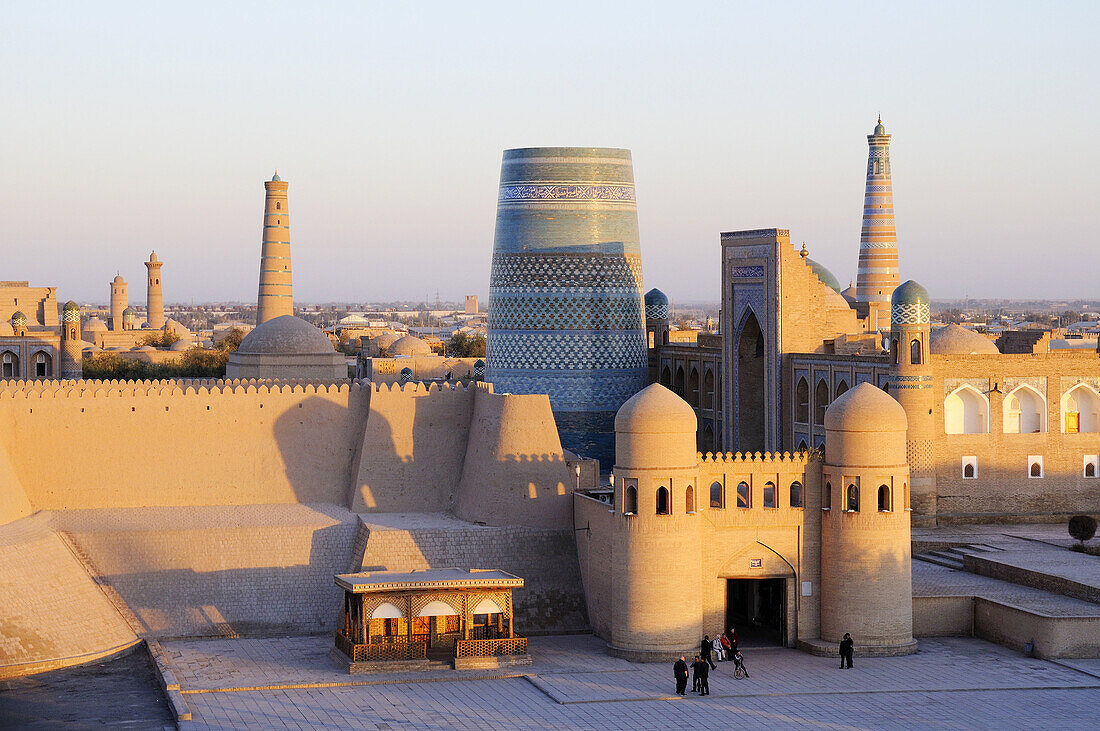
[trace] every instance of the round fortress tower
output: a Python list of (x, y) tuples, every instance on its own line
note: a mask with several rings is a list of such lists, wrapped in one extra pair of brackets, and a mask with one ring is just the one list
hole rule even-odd
[(615, 533), (613, 541), (611, 638), (607, 649), (611, 654), (638, 661), (660, 661), (697, 651), (702, 632), (702, 544), (696, 509), (698, 474), (696, 446), (697, 415), (684, 400), (660, 384), (652, 384), (627, 401), (615, 416), (616, 447), (615, 474)]
[(931, 351), (930, 324), (930, 300), (927, 289), (910, 279), (895, 290), (891, 300), (891, 319), (890, 352), (895, 372), (890, 381), (890, 392), (905, 411), (908, 421), (907, 444), (907, 459), (911, 475), (912, 504), (921, 516), (921, 524), (935, 525), (937, 511), (937, 490), (933, 457), (935, 429), (933, 418), (934, 401), (929, 356)]
[(586, 456), (599, 458), (606, 469), (613, 458), (613, 422), (616, 409), (647, 384), (647, 357), (644, 326), (641, 265), (632, 160), (629, 150), (600, 148), (529, 148), (505, 150), (502, 163), (490, 288), (486, 376), (498, 392), (549, 395), (564, 447)]
[(847, 631), (853, 635), (859, 655), (900, 655), (917, 651), (912, 635), (912, 607), (910, 514), (907, 502), (909, 473), (906, 461), (907, 420), (904, 409), (888, 394), (868, 383), (861, 383), (834, 401), (825, 413), (826, 453), (822, 477), (824, 489), (821, 537), (821, 637), (828, 642), (839, 642)]

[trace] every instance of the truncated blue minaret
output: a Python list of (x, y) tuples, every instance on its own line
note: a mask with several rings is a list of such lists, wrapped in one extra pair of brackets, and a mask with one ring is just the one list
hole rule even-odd
[(600, 458), (604, 470), (613, 466), (614, 414), (625, 401), (647, 385), (647, 359), (641, 265), (632, 160), (629, 150), (600, 148), (525, 148), (505, 151), (502, 164), (490, 289), (486, 380), (493, 382), (497, 392), (548, 393), (564, 447), (585, 456)]

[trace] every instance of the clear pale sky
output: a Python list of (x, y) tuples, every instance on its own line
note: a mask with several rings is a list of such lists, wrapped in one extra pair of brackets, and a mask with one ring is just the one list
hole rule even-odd
[(548, 145), (615, 146), (633, 150), (646, 287), (658, 286), (678, 301), (718, 300), (720, 231), (783, 226), (846, 284), (857, 263), (867, 136), (879, 111), (890, 134), (902, 277), (920, 280), (935, 297), (1098, 297), (1100, 54), (1100, 2), (741, 3), (301, 3), (90, 3), (5, 0), (0, 9), (0, 277), (58, 286), (61, 300), (107, 301), (109, 281), (119, 270), (130, 283), (131, 301), (144, 302), (144, 260), (153, 248), (162, 259), (166, 301), (252, 300), (256, 297), (264, 181), (276, 167), (290, 185), (295, 296), (298, 301), (364, 301), (487, 294), (500, 160), (504, 148)]

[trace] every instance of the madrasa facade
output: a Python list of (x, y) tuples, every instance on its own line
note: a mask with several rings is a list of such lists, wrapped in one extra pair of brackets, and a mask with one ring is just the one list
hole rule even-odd
[[(123, 382), (11, 378), (0, 383), (0, 584), (13, 588), (1, 611), (0, 678), (91, 661), (159, 637), (340, 633), (342, 598), (333, 577), (360, 572), (496, 569), (524, 579), (506, 605), (521, 634), (592, 630), (618, 655), (646, 662), (697, 649), (701, 634), (752, 626), (778, 644), (832, 653), (844, 631), (856, 636), (858, 653), (887, 655), (913, 652), (919, 637), (959, 633), (958, 613), (912, 596), (910, 531), (915, 522), (1059, 520), (1068, 512), (1097, 512), (1097, 353), (1003, 355), (957, 330), (931, 332), (927, 291), (916, 283), (897, 284), (886, 152), (874, 130), (858, 287), (845, 294), (777, 228), (722, 234), (723, 306), (720, 332), (692, 347), (666, 342), (668, 300), (655, 291), (643, 297), (629, 152), (586, 148), (538, 148), (508, 152), (502, 170), (491, 311), (489, 349), (488, 383), (466, 385), (376, 384), (337, 377), (332, 347), (293, 315), (286, 180), (267, 181), (259, 296), (266, 318), (242, 343), (230, 381)], [(1046, 626), (1059, 619), (1034, 615), (1018, 621), (1012, 636), (1035, 636), (1037, 655), (1100, 653), (1100, 638), (1068, 637)], [(421, 618), (417, 604), (372, 609), (360, 602), (357, 626)], [(602, 472), (585, 443), (610, 456)], [(588, 232), (574, 251), (571, 230)], [(606, 382), (610, 395), (587, 401)]]

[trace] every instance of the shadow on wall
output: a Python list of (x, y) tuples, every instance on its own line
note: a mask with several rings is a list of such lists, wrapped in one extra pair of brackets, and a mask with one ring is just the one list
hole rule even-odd
[(367, 416), (368, 399), (351, 393), (346, 408), (325, 398), (317, 396), (308, 396), (298, 403), (298, 407), (285, 410), (274, 422), (273, 430), (283, 464), (262, 465), (272, 470), (282, 469), (299, 503), (328, 503), (345, 504), (346, 487), (351, 479), (356, 461), (357, 449)]
[[(354, 522), (321, 527), (276, 525), (244, 529), (215, 528), (166, 532), (149, 543), (161, 550), (137, 556), (132, 549), (143, 545), (130, 534), (120, 534), (119, 551), (129, 551), (117, 559), (129, 565), (216, 564), (223, 566), (212, 570), (162, 568), (140, 572), (108, 574), (101, 578), (119, 594), (139, 622), (141, 634), (153, 637), (219, 636), (261, 636), (322, 633), (334, 630), (341, 596), (333, 581), (334, 574), (345, 572), (356, 534)], [(308, 541), (309, 551), (297, 550)]]

